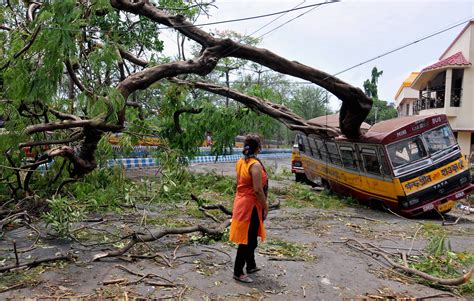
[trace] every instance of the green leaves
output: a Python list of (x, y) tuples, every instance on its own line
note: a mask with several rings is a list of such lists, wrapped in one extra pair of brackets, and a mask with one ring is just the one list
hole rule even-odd
[(43, 215), (46, 225), (52, 227), (59, 236), (63, 238), (69, 237), (72, 223), (78, 221), (83, 215), (81, 207), (74, 205), (73, 202), (66, 197), (57, 196), (53, 196), (52, 198), (47, 200), (49, 209), (49, 211)]

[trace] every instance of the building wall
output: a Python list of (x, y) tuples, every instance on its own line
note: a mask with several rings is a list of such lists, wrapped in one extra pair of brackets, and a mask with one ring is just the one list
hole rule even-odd
[[(456, 117), (452, 118), (449, 118), (450, 123), (454, 131), (458, 130), (474, 130), (474, 64), (464, 69), (462, 88), (463, 88), (460, 108), (456, 108)], [(460, 51), (461, 51), (466, 59), (472, 64), (474, 60), (474, 24), (471, 23), (470, 27), (463, 33), (455, 43), (440, 59), (440, 60), (450, 56)], [(464, 132), (458, 131), (458, 142), (461, 148), (461, 151), (463, 155), (469, 156), (471, 152), (471, 145), (474, 141), (471, 141), (471, 132)]]
[[(461, 107), (459, 108), (457, 116), (452, 125), (454, 130), (459, 129), (463, 129), (474, 130), (474, 120), (473, 116), (474, 110), (474, 68), (472, 65), (469, 67), (464, 69), (463, 81), (462, 88), (463, 86), (461, 102)], [(471, 62), (474, 60), (474, 24), (473, 23), (459, 38), (456, 42), (442, 58), (447, 57), (461, 51), (467, 60)]]
[(462, 51), (464, 56), (467, 60), (471, 62), (474, 57), (474, 50), (471, 46), (473, 39), (473, 35), (474, 31), (473, 29), (474, 25), (472, 23), (471, 26), (467, 29), (463, 33), (455, 43), (440, 59), (441, 60), (446, 58), (460, 51)]
[(467, 157), (469, 157), (471, 150), (471, 133), (469, 132), (458, 132), (457, 136), (457, 140), (459, 145), (461, 149), (461, 153)]

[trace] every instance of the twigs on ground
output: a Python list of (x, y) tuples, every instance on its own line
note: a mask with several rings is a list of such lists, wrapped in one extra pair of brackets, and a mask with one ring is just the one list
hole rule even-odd
[(116, 267), (135, 276), (141, 277), (137, 280), (132, 282), (128, 282), (127, 285), (133, 285), (138, 283), (146, 279), (147, 278), (157, 278), (165, 281), (168, 283), (156, 283), (152, 285), (159, 286), (175, 287), (179, 285), (168, 279), (164, 277), (151, 273), (143, 274), (132, 270), (122, 265), (117, 265), (114, 267)]
[[(229, 216), (232, 216), (232, 211), (225, 207), (224, 205), (220, 204), (202, 204), (204, 200), (201, 200), (196, 196), (193, 194), (191, 194), (191, 199), (195, 201), (198, 205), (198, 209), (203, 212), (206, 216), (210, 217), (214, 220), (216, 221), (216, 218), (205, 213), (205, 210), (212, 210), (217, 209)], [(276, 203), (270, 204), (269, 205), (269, 211), (279, 209), (281, 204), (281, 200), (279, 198)]]
[(306, 261), (306, 259), (302, 257), (296, 257), (278, 256), (271, 256), (267, 258), (269, 259), (267, 260), (274, 261)]
[(408, 257), (410, 255), (412, 248), (413, 250), (414, 242), (418, 233), (423, 227), (423, 225), (422, 225), (420, 226), (419, 226), (414, 235), (412, 239), (412, 241), (410, 247), (410, 248), (407, 253)]
[(158, 231), (145, 235), (135, 233), (131, 236), (131, 240), (123, 248), (105, 253), (101, 253), (97, 254), (93, 257), (93, 261), (98, 260), (102, 258), (109, 257), (115, 257), (120, 256), (124, 254), (134, 246), (135, 244), (158, 240), (159, 239), (165, 236), (172, 235), (193, 233), (194, 232), (200, 232), (204, 234), (213, 235), (221, 235), (226, 228), (230, 225), (230, 220), (224, 220), (218, 227), (214, 228), (208, 228), (202, 225), (198, 225), (194, 226), (179, 228), (169, 228)]
[(221, 253), (227, 256), (228, 260), (220, 264), (224, 265), (232, 261), (232, 257), (226, 252), (217, 248), (215, 248), (208, 246), (201, 246), (204, 248), (216, 251)]
[(361, 219), (369, 221), (381, 223), (385, 223), (384, 221), (370, 218), (362, 216), (354, 215), (348, 215), (336, 213), (335, 212), (334, 216), (348, 218)]
[(9, 224), (17, 219), (21, 217), (22, 218), (29, 222), (31, 222), (31, 218), (26, 211), (21, 211), (23, 212), (20, 212), (13, 214), (10, 215), (1, 220), (0, 221), (0, 231), (5, 225)]
[(24, 267), (34, 267), (43, 263), (51, 262), (61, 260), (65, 260), (73, 262), (75, 259), (72, 254), (67, 253), (69, 254), (61, 254), (58, 256), (48, 257), (35, 260), (31, 262), (20, 263), (2, 267), (0, 267), (0, 273), (1, 273)]
[(392, 260), (386, 252), (383, 252), (378, 248), (373, 245), (361, 242), (355, 239), (346, 239), (345, 244), (363, 253), (381, 258), (391, 267), (402, 271), (408, 274), (420, 277), (431, 282), (435, 284), (446, 286), (457, 286), (466, 283), (472, 276), (474, 272), (474, 268), (471, 268), (467, 273), (462, 276), (456, 278), (444, 279), (437, 277), (431, 275), (421, 271), (408, 267), (407, 267)]
[(20, 284), (16, 284), (12, 286), (1, 289), (0, 288), (0, 293), (2, 293), (6, 292), (10, 290), (17, 289), (22, 287), (26, 284), (24, 283), (18, 283)]

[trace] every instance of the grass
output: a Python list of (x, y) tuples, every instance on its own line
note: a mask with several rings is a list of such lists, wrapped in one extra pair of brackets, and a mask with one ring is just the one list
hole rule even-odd
[(283, 207), (294, 208), (305, 208), (310, 207), (310, 208), (333, 209), (345, 208), (347, 203), (342, 199), (334, 195), (323, 192), (317, 192), (312, 190), (310, 186), (298, 183), (294, 183), (283, 188), (270, 188), (270, 200), (271, 200), (277, 197), (281, 199)]
[[(411, 264), (412, 267), (437, 277), (444, 278), (456, 278), (461, 276), (474, 265), (474, 252), (470, 251), (462, 252), (453, 252), (446, 235), (435, 235), (429, 242), (425, 248), (425, 251), (428, 255), (414, 264)], [(465, 284), (452, 288), (456, 293), (464, 295), (474, 296), (474, 281), (470, 280)], [(419, 280), (424, 283), (436, 287), (430, 283), (423, 280)]]
[(269, 255), (277, 257), (301, 258), (306, 261), (314, 259), (314, 256), (310, 254), (308, 246), (303, 245), (279, 239), (273, 239), (264, 243), (259, 246), (259, 252)]

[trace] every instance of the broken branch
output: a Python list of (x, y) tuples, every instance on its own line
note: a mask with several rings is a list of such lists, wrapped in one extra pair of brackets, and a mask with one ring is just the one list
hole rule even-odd
[[(472, 276), (474, 272), (474, 268), (472, 268), (465, 274), (457, 278), (443, 279), (412, 268), (406, 267), (393, 261), (388, 255), (383, 252), (378, 251), (373, 249), (374, 248), (369, 249), (366, 245), (355, 239), (347, 239), (345, 242), (348, 246), (353, 247), (365, 253), (369, 253), (371, 255), (377, 255), (384, 259), (391, 267), (401, 270), (408, 274), (418, 276), (424, 279), (432, 282), (436, 284), (447, 286), (456, 286), (461, 285), (469, 281)], [(351, 243), (357, 244), (355, 245)]]

